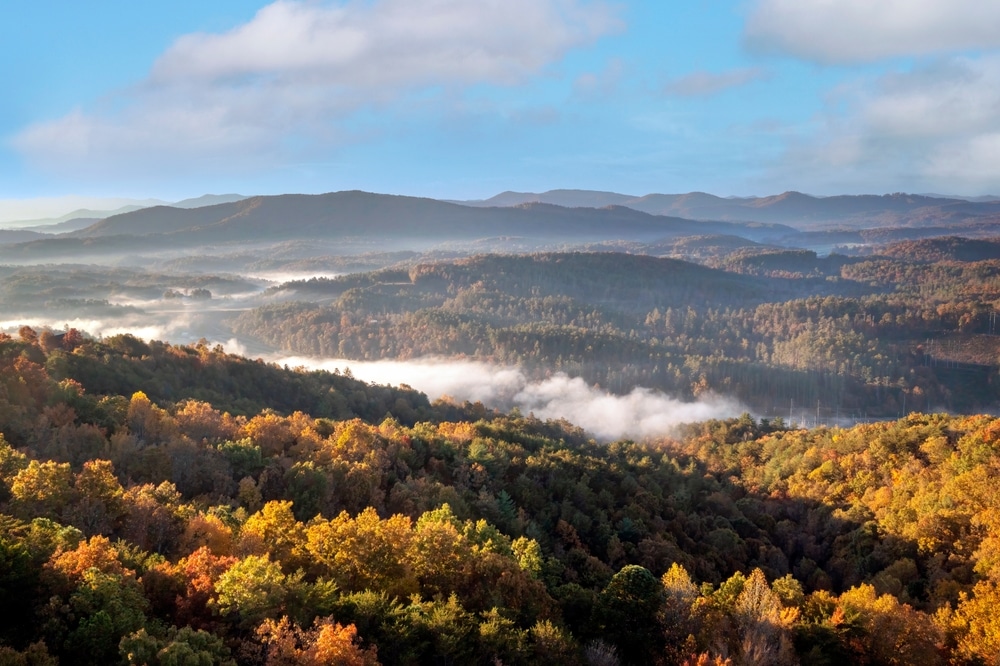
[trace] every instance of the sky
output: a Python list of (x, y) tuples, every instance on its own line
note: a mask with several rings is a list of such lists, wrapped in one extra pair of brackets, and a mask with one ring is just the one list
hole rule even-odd
[(172, 201), (208, 193), (315, 193), (351, 189), (452, 199), (485, 198), (505, 190), (594, 189), (634, 194), (705, 191), (720, 195), (760, 196), (794, 190), (815, 194), (913, 192), (969, 195), (1000, 194), (1000, 3), (977, 0), (302, 0), (174, 0), (167, 2), (34, 0), (6, 5), (0, 38), (0, 220), (60, 214), (73, 208), (152, 198)]

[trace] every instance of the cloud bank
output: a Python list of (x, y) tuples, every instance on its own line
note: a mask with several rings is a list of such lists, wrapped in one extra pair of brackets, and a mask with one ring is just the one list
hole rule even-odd
[(1000, 48), (1000, 3), (980, 0), (759, 0), (748, 17), (744, 39), (751, 49), (771, 53), (779, 53), (826, 64), (864, 63), (889, 58)]
[(901, 191), (947, 191), (963, 194), (979, 194), (996, 189), (996, 174), (1000, 168), (1000, 94), (1000, 54), (978, 57), (951, 57), (930, 59), (906, 71), (894, 71), (841, 89), (831, 96), (825, 112), (818, 117), (815, 129), (782, 156), (779, 177), (790, 178), (806, 173), (830, 180), (823, 189), (832, 190), (864, 187), (864, 182), (880, 182)]
[(601, 440), (663, 436), (681, 423), (736, 416), (746, 410), (738, 401), (720, 396), (710, 396), (696, 402), (685, 402), (645, 388), (637, 388), (621, 397), (590, 386), (580, 378), (571, 378), (561, 373), (540, 381), (530, 381), (518, 368), (493, 366), (485, 363), (439, 359), (363, 362), (340, 359), (320, 359), (296, 356), (272, 356), (266, 360), (291, 367), (329, 370), (349, 368), (354, 377), (379, 384), (406, 384), (425, 393), (432, 399), (447, 395), (459, 400), (480, 401), (488, 406), (503, 409), (514, 407), (543, 419), (566, 419)]
[(363, 136), (366, 131), (350, 120), (360, 110), (411, 109), (473, 86), (522, 84), (571, 51), (621, 27), (615, 8), (601, 0), (381, 0), (370, 2), (328, 3), (280, 0), (261, 9), (251, 21), (222, 34), (190, 34), (181, 37), (155, 62), (147, 79), (97, 110), (76, 109), (61, 118), (31, 125), (14, 137), (13, 146), (31, 160), (43, 166), (75, 172), (85, 168), (100, 175), (220, 167), (250, 169), (284, 159), (303, 158)]
[(387, 0), (366, 4), (328, 5), (281, 0), (261, 9), (252, 21), (224, 34), (198, 34), (183, 36), (154, 64), (151, 83), (230, 82), (246, 77), (273, 77), (385, 92), (429, 84), (517, 83), (563, 55), (568, 50), (601, 35), (615, 22), (608, 6), (569, 0)]
[(824, 192), (869, 191), (872, 183), (886, 190), (952, 192), (958, 194), (981, 194), (995, 190), (997, 169), (1000, 165), (1000, 92), (1000, 3), (971, 0), (755, 0), (744, 27), (744, 40), (749, 49), (829, 65), (873, 65), (827, 93), (824, 109), (809, 121), (790, 129), (787, 147), (774, 162), (766, 181), (799, 183), (798, 188)]

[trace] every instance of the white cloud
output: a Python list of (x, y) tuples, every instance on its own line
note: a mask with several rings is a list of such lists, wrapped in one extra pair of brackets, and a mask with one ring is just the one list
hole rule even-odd
[(563, 55), (569, 49), (600, 36), (618, 23), (606, 5), (568, 0), (383, 0), (372, 4), (326, 5), (280, 0), (262, 9), (251, 22), (222, 35), (195, 34), (180, 38), (155, 64), (151, 78), (154, 82), (202, 80), (215, 81), (263, 76), (292, 77), (366, 89), (490, 82), (505, 84), (517, 83)]
[(784, 53), (820, 63), (848, 63), (869, 62), (887, 58), (1000, 48), (1000, 3), (987, 0), (757, 0), (747, 21), (745, 38), (750, 47), (758, 51)]
[(155, 63), (148, 79), (97, 110), (75, 110), (61, 118), (31, 125), (14, 138), (12, 145), (29, 158), (45, 166), (118, 172), (155, 169), (165, 164), (184, 171), (221, 165), (247, 169), (350, 140), (344, 122), (360, 109), (385, 108), (415, 95), (458, 90), (478, 84), (520, 85), (560, 60), (568, 52), (622, 27), (616, 12), (602, 0), (376, 0), (372, 2), (327, 3), (281, 0), (262, 8), (251, 21), (223, 34), (189, 34), (178, 39)]
[(931, 156), (926, 170), (934, 175), (938, 182), (953, 183), (954, 191), (975, 194), (1000, 191), (1000, 181), (996, 174), (1000, 173), (1000, 129), (990, 133), (938, 146)]
[(763, 79), (767, 76), (764, 70), (758, 67), (747, 67), (722, 72), (696, 71), (676, 79), (668, 84), (665, 89), (667, 93), (686, 97), (707, 96), (745, 85), (754, 81)]
[(809, 126), (777, 165), (771, 178), (816, 192), (871, 190), (873, 185), (884, 190), (942, 191), (960, 194), (982, 194), (1000, 190), (1000, 112), (1000, 56), (994, 55), (976, 58), (956, 57), (931, 60), (904, 71), (895, 71), (870, 81), (859, 81), (831, 93), (827, 110)]
[(887, 136), (938, 138), (960, 136), (972, 136), (1000, 128), (1000, 57), (995, 56), (978, 59), (949, 59), (937, 60), (906, 72), (889, 74), (880, 80), (873, 93), (863, 102), (863, 120), (872, 131)]

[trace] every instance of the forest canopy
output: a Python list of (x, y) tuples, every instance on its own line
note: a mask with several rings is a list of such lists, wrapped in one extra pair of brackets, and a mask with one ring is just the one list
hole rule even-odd
[[(44, 339), (30, 330), (0, 341), (0, 658), (10, 663), (168, 664), (397, 663), (857, 663), (890, 664), (984, 663), (996, 658), (1000, 534), (994, 473), (1000, 462), (1000, 419), (915, 413), (901, 420), (846, 428), (790, 429), (780, 421), (741, 418), (690, 425), (669, 439), (599, 445), (568, 424), (490, 412), (478, 405), (428, 404), (420, 394), (364, 384), (348, 377), (280, 368), (227, 355), (218, 349), (147, 343), (125, 336), (98, 342), (74, 336)], [(187, 395), (179, 378), (195, 372), (210, 395)]]
[(236, 335), (299, 354), (359, 360), (458, 357), (519, 366), (537, 378), (559, 371), (620, 392), (646, 386), (689, 401), (707, 391), (735, 397), (759, 414), (788, 416), (790, 406), (818, 408), (828, 422), (840, 416), (898, 417), (910, 409), (972, 412), (991, 408), (1000, 398), (1000, 341), (996, 305), (1000, 300), (1000, 260), (953, 261), (888, 257), (817, 256), (815, 252), (757, 249), (708, 258), (705, 266), (674, 259), (616, 253), (549, 253), (513, 256), (487, 255), (342, 276), (287, 283), (268, 292), (273, 302), (242, 313), (232, 321)]

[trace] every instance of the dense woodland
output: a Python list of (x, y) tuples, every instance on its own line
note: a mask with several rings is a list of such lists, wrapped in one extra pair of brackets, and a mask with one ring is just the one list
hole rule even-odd
[[(895, 418), (911, 410), (990, 411), (998, 400), (1000, 242), (947, 237), (858, 249), (858, 256), (776, 248), (733, 236), (699, 236), (645, 244), (625, 241), (589, 245), (594, 251), (458, 257), (451, 251), (384, 253), (293, 260), (300, 246), (277, 248), (269, 261), (251, 252), (165, 259), (145, 268), (76, 265), (0, 267), (0, 305), (12, 321), (19, 317), (60, 327), (64, 321), (91, 331), (145, 330), (154, 337), (187, 326), (183, 340), (238, 338), (260, 355), (274, 350), (359, 360), (436, 356), (517, 365), (533, 380), (561, 371), (618, 394), (646, 386), (689, 401), (707, 392), (735, 396), (756, 413), (813, 423), (865, 418)], [(268, 283), (251, 275), (357, 272), (334, 278), (292, 282), (266, 289)], [(230, 267), (240, 275), (220, 273)]]
[(691, 399), (709, 390), (736, 396), (759, 413), (789, 415), (789, 407), (818, 408), (822, 418), (898, 415), (911, 409), (973, 411), (991, 408), (1000, 396), (997, 366), (1000, 350), (995, 306), (1000, 300), (1000, 259), (971, 257), (948, 240), (891, 245), (887, 254), (866, 257), (818, 256), (813, 251), (742, 247), (696, 264), (674, 259), (616, 253), (573, 253), (508, 256), (490, 255), (286, 284), (268, 293), (275, 302), (241, 314), (233, 323), (235, 332), (293, 352), (352, 359), (409, 358), (424, 356), (465, 357), (521, 366), (537, 376), (560, 370), (618, 392), (642, 385)]
[[(287, 664), (569, 664), (573, 665), (998, 664), (1000, 585), (1000, 418), (944, 414), (994, 410), (1000, 395), (1000, 241), (945, 237), (949, 213), (910, 196), (822, 203), (880, 205), (899, 228), (811, 227), (665, 220), (623, 209), (585, 211), (534, 203), (475, 216), (507, 224), (448, 224), (443, 213), (472, 221), (460, 207), (348, 193), (335, 196), (251, 201), (217, 224), (212, 210), (181, 215), (162, 208), (98, 225), (85, 233), (4, 247), (10, 260), (94, 256), (112, 265), (0, 266), (0, 305), (6, 320), (81, 321), (0, 336), (0, 664), (272, 665)], [(691, 400), (713, 392), (737, 397), (758, 415), (688, 425), (659, 440), (598, 443), (574, 425), (366, 383), (344, 373), (308, 372), (226, 354), (211, 342), (185, 346), (101, 333), (108, 330), (151, 330), (169, 325), (191, 338), (235, 336), (254, 348), (363, 360), (436, 356), (516, 365), (533, 380), (560, 371), (621, 394), (641, 385)], [(386, 225), (406, 224), (422, 244), (394, 246), (358, 220), (374, 213)], [(848, 427), (799, 428), (805, 414), (820, 423), (871, 417), (897, 419)], [(972, 216), (953, 228), (984, 237), (996, 233), (996, 220)], [(792, 193), (771, 201), (799, 219), (812, 202)], [(271, 286), (280, 273), (348, 275)], [(284, 204), (324, 206), (332, 200), (350, 203), (309, 217)], [(121, 235), (129, 220), (146, 220), (147, 237)], [(534, 254), (467, 256), (496, 250)], [(691, 200), (685, 206), (744, 203)], [(94, 323), (93, 337), (70, 327)]]
[(63, 335), (26, 329), (0, 346), (0, 664), (187, 664), (994, 664), (1000, 645), (1000, 499), (993, 479), (1000, 465), (1000, 419), (913, 414), (904, 419), (843, 429), (790, 430), (784, 423), (743, 417), (688, 426), (671, 439), (598, 445), (569, 424), (490, 412), (480, 405), (433, 403), (411, 391), (368, 385), (344, 376), (285, 369), (231, 356), (205, 346), (179, 347), (122, 336), (95, 342), (71, 330)]

